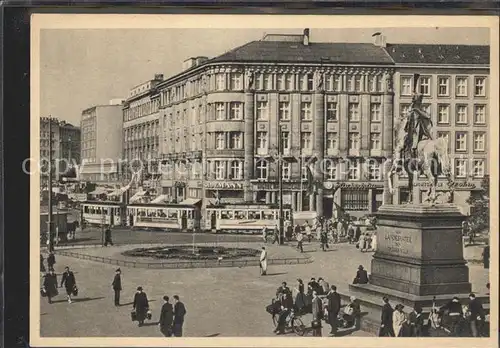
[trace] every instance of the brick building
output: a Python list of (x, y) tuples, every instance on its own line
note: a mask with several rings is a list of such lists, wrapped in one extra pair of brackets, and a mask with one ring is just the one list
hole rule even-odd
[[(488, 172), (488, 143), (489, 91), (489, 46), (455, 45), (390, 44), (385, 48), (395, 62), (394, 86), (395, 91), (394, 106), (396, 120), (410, 108), (414, 74), (420, 74), (417, 88), (424, 95), (423, 104), (432, 118), (436, 137), (444, 137), (448, 139), (450, 156), (456, 188), (453, 199), (462, 209), (463, 213), (468, 213), (467, 199), (479, 186), (482, 179)], [(426, 198), (427, 184), (425, 178), (420, 178), (414, 187), (414, 196), (421, 201)], [(407, 195), (407, 179), (399, 182), (400, 189), (396, 191), (395, 203), (405, 202)], [(447, 187), (445, 180), (437, 185)]]

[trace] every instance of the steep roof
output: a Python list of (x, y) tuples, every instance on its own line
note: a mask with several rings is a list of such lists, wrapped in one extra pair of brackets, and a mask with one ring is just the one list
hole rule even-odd
[(450, 45), (428, 44), (388, 44), (386, 48), (387, 53), (390, 55), (396, 64), (426, 64), (447, 65), (451, 64), (474, 65), (489, 65), (490, 61), (490, 47), (477, 45)]
[(289, 63), (322, 63), (373, 64), (393, 64), (392, 60), (385, 50), (370, 43), (311, 43), (307, 45), (295, 42), (277, 41), (253, 41), (246, 44), (210, 60), (206, 63), (223, 62), (266, 62)]

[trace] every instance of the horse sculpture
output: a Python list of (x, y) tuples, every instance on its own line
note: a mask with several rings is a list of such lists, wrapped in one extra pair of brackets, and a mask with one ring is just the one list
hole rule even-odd
[[(391, 167), (388, 174), (388, 183), (390, 194), (394, 192), (393, 178), (395, 174), (400, 174), (403, 169), (408, 175), (408, 182), (409, 196), (408, 203), (414, 203), (413, 191), (414, 179), (415, 181), (414, 173), (418, 173), (418, 175), (425, 175), (429, 183), (429, 188), (427, 192), (427, 197), (425, 201), (434, 205), (439, 197), (436, 192), (439, 176), (444, 175), (448, 182), (449, 193), (448, 202), (452, 200), (453, 186), (453, 182), (451, 176), (451, 166), (448, 154), (448, 141), (444, 138), (436, 139), (423, 139), (419, 141), (417, 145), (416, 154), (412, 154), (410, 149), (396, 149)], [(396, 133), (397, 143), (404, 143), (409, 135), (404, 130), (404, 122), (400, 122), (399, 127)]]

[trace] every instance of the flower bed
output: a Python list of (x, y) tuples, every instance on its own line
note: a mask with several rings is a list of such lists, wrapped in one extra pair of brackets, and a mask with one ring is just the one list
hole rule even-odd
[(137, 248), (123, 252), (122, 255), (131, 257), (135, 257), (172, 260), (213, 260), (251, 258), (257, 257), (261, 251), (249, 248), (230, 248), (218, 246), (216, 247), (202, 246), (194, 248), (194, 253), (192, 246), (184, 245), (186, 246), (153, 247), (149, 248)]

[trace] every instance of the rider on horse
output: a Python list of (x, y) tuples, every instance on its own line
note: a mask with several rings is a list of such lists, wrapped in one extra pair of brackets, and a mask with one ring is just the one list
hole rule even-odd
[[(395, 149), (395, 155), (396, 159), (404, 158), (402, 159), (416, 158), (417, 152), (417, 146), (420, 141), (424, 139), (434, 139), (431, 133), (432, 123), (431, 116), (422, 109), (422, 103), (423, 95), (417, 94), (415, 90), (414, 93), (410, 110), (407, 114), (403, 116), (402, 122), (405, 124), (400, 128), (406, 135), (398, 137), (398, 142)], [(418, 80), (418, 74), (415, 78), (415, 87)]]

